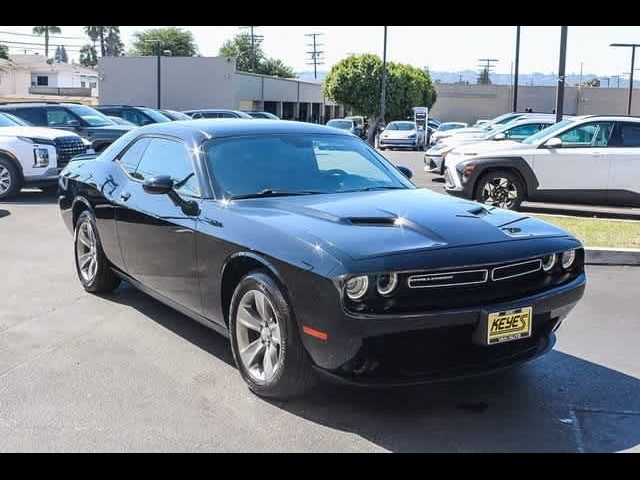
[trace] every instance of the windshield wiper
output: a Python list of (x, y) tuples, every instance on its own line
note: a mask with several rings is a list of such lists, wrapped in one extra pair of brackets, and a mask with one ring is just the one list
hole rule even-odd
[(324, 191), (308, 190), (299, 190), (293, 191), (270, 189), (265, 189), (261, 191), (249, 194), (237, 195), (229, 197), (230, 200), (244, 199), (257, 198), (274, 197), (281, 196), (296, 196), (305, 195), (322, 194), (329, 193)]
[(381, 190), (390, 189), (388, 190), (397, 189), (406, 189), (406, 187), (398, 186), (369, 186), (371, 187), (360, 188), (362, 189), (345, 190), (341, 191), (341, 193), (350, 192), (361, 192), (366, 191)]

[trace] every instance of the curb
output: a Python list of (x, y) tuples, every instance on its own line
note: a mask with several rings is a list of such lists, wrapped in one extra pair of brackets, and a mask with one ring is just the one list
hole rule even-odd
[(594, 247), (589, 248), (585, 248), (585, 264), (590, 265), (632, 266), (640, 266), (640, 250), (636, 249), (610, 249)]

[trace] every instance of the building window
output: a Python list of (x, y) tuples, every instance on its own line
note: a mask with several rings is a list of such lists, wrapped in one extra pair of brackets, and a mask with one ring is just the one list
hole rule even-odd
[(85, 81), (81, 81), (80, 85), (82, 89), (83, 88), (86, 88), (86, 83)]
[(48, 86), (49, 82), (48, 81), (48, 76), (37, 76), (37, 82), (36, 80), (37, 86)]
[(90, 82), (89, 85), (89, 87), (93, 89), (96, 88), (97, 88), (97, 82)]

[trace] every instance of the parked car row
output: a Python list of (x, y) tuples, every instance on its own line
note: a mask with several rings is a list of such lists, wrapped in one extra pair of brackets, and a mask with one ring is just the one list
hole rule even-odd
[(506, 209), (517, 209), (524, 200), (571, 203), (630, 206), (640, 206), (640, 117), (597, 115), (568, 117), (555, 124), (555, 116), (533, 113), (521, 114), (506, 114), (482, 125), (483, 135), (468, 129), (461, 129), (447, 139), (442, 139), (424, 155), (425, 171), (444, 175), (446, 191), (451, 194)]

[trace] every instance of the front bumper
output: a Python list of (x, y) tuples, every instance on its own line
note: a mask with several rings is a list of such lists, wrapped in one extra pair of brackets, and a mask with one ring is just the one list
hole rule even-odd
[(425, 172), (436, 173), (442, 175), (443, 173), (443, 165), (444, 159), (442, 155), (429, 154), (425, 154), (424, 159), (425, 164), (424, 169)]
[(445, 191), (450, 194), (459, 197), (469, 199), (473, 199), (473, 190), (474, 182), (472, 181), (463, 182), (459, 173), (453, 168), (445, 166), (444, 172), (445, 186)]
[[(554, 345), (553, 333), (583, 295), (587, 279), (583, 272), (570, 282), (537, 294), (515, 300), (469, 308), (394, 315), (370, 315), (356, 316), (342, 310), (336, 326), (329, 333), (327, 341), (322, 342), (304, 337), (305, 345), (317, 368), (330, 376), (350, 383), (366, 385), (388, 385), (425, 383), (482, 374), (526, 362), (547, 352)], [(533, 307), (533, 329), (531, 338), (490, 346), (480, 346), (472, 342), (472, 336), (483, 318), (491, 312), (510, 310), (528, 306)]]
[(30, 186), (50, 186), (55, 185), (58, 181), (59, 174), (62, 168), (54, 167), (50, 167), (39, 175), (35, 175), (25, 176), (24, 181), (25, 185)]
[(418, 138), (414, 139), (386, 139), (380, 138), (379, 143), (379, 147), (388, 148), (414, 148), (418, 147), (421, 143), (421, 139)]

